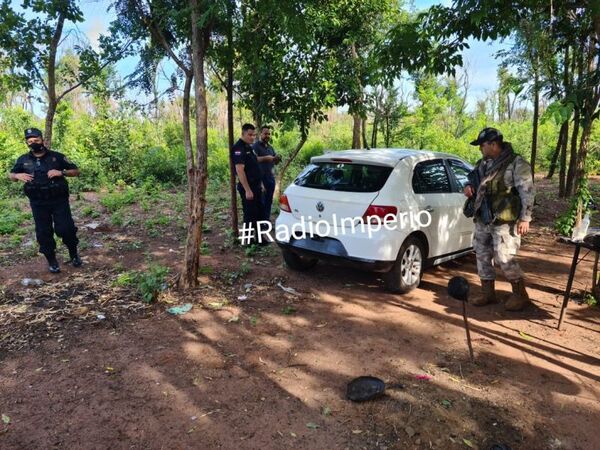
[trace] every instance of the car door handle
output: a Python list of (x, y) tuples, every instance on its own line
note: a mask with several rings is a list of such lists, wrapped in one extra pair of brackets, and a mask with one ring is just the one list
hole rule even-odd
[(429, 205), (425, 207), (424, 210), (430, 213), (432, 213), (436, 210), (431, 206)]

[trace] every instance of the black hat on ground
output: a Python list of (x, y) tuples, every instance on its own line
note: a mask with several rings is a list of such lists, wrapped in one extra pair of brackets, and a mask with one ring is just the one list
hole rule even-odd
[(25, 131), (25, 139), (28, 139), (32, 137), (37, 137), (42, 138), (43, 136), (42, 131), (36, 128), (27, 128)]
[(483, 129), (479, 134), (476, 140), (472, 141), (470, 144), (474, 146), (478, 146), (485, 142), (491, 142), (496, 141), (501, 142), (503, 141), (503, 137), (502, 133), (498, 130), (494, 128), (489, 127)]

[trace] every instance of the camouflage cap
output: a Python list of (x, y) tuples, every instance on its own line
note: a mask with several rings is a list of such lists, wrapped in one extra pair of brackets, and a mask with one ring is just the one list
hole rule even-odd
[(473, 141), (469, 144), (476, 146), (478, 146), (485, 142), (491, 142), (496, 141), (503, 142), (503, 136), (501, 132), (495, 128), (487, 127), (482, 130), (479, 134), (476, 140)]

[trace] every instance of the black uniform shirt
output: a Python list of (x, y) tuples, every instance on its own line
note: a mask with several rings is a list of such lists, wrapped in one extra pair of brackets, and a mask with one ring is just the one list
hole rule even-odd
[[(69, 160), (63, 154), (54, 151), (48, 150), (45, 154), (40, 157), (35, 156), (30, 152), (19, 157), (11, 170), (11, 173), (28, 173), (34, 177), (33, 183), (43, 185), (47, 185), (50, 181), (47, 174), (49, 170), (68, 170), (77, 169), (77, 166)], [(62, 176), (53, 178), (52, 181), (57, 184), (68, 184), (63, 175)]]
[(234, 164), (244, 164), (244, 168), (246, 176), (250, 185), (253, 186), (260, 184), (261, 178), (261, 174), (258, 162), (255, 154), (251, 146), (244, 142), (243, 140), (239, 139), (234, 145), (231, 150), (231, 157)]
[(47, 179), (47, 172), (54, 169), (59, 171), (77, 169), (77, 166), (69, 160), (62, 154), (54, 151), (48, 150), (44, 155), (38, 158), (30, 152), (19, 157), (16, 162), (11, 171), (11, 173), (27, 173), (35, 177), (36, 173), (45, 174)]
[[(276, 154), (273, 147), (269, 143), (266, 144), (260, 140), (253, 145), (253, 148), (257, 156), (275, 156)], [(260, 162), (259, 164), (263, 177), (268, 178), (274, 178), (274, 162)]]

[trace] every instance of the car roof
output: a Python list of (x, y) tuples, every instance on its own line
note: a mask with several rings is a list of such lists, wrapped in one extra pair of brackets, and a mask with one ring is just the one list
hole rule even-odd
[(364, 163), (377, 165), (394, 166), (401, 160), (407, 158), (415, 159), (444, 158), (451, 158), (462, 159), (456, 155), (441, 152), (437, 152), (426, 150), (422, 150), (399, 148), (379, 148), (375, 149), (363, 149), (334, 151), (330, 151), (322, 155), (312, 157), (310, 162), (328, 162), (334, 159), (348, 159), (355, 163)]

